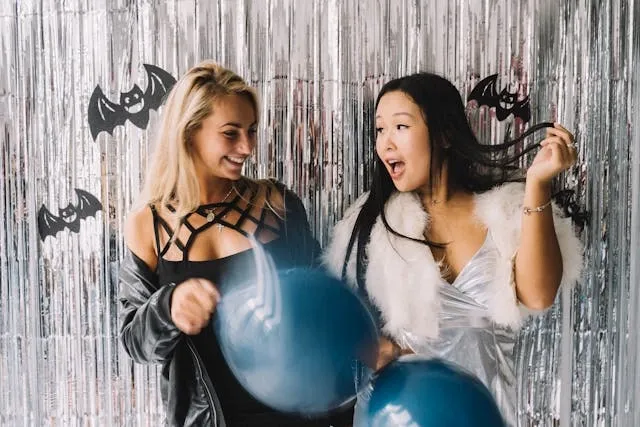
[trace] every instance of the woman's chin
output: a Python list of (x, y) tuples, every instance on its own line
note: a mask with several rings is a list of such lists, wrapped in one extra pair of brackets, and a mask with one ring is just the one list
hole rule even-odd
[(400, 192), (410, 192), (416, 189), (410, 185), (406, 182), (402, 180), (396, 180), (398, 181), (394, 181), (394, 185), (397, 191)]
[(224, 174), (226, 179), (228, 179), (232, 181), (236, 181), (239, 180), (242, 176), (242, 169), (238, 170), (228, 170), (230, 169), (226, 170)]

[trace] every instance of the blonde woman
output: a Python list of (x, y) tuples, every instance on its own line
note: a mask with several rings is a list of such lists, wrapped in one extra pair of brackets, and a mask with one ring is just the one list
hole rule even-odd
[(238, 75), (212, 62), (204, 62), (189, 70), (174, 86), (164, 107), (161, 127), (154, 156), (151, 161), (139, 206), (128, 217), (125, 230), (125, 240), (130, 252), (121, 267), (121, 340), (126, 351), (133, 360), (140, 363), (162, 363), (163, 399), (166, 405), (168, 424), (174, 426), (329, 426), (330, 420), (303, 420), (276, 413), (253, 399), (236, 380), (225, 362), (209, 324), (220, 296), (218, 285), (242, 280), (253, 272), (253, 258), (249, 236), (253, 236), (262, 243), (280, 268), (312, 264), (320, 248), (311, 234), (302, 202), (281, 184), (270, 180), (257, 181), (241, 176), (243, 165), (255, 148), (258, 117), (258, 102), (255, 92)]

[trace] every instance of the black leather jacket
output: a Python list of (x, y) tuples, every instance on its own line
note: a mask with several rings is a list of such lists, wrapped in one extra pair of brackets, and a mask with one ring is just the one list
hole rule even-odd
[[(162, 363), (161, 393), (165, 404), (168, 424), (172, 426), (205, 426), (222, 427), (226, 425), (216, 392), (191, 339), (176, 328), (170, 317), (170, 300), (175, 284), (158, 287), (158, 276), (135, 254), (128, 252), (119, 269), (120, 290), (119, 297), (121, 305), (120, 316), (120, 338), (125, 350), (134, 361), (140, 363)], [(319, 253), (319, 246), (311, 233), (304, 208), (298, 197), (288, 190), (283, 190), (287, 210), (283, 236), (291, 250), (291, 258), (298, 265), (310, 265), (316, 260)]]

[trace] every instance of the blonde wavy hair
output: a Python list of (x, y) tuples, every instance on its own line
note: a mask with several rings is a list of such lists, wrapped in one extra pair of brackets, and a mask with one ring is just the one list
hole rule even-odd
[(213, 105), (215, 100), (228, 95), (243, 95), (252, 103), (257, 118), (259, 110), (259, 106), (256, 92), (242, 78), (232, 71), (223, 67), (212, 61), (204, 61), (189, 70), (172, 88), (163, 108), (159, 133), (156, 139), (155, 150), (148, 166), (145, 182), (139, 200), (139, 205), (148, 205), (165, 206), (170, 203), (175, 209), (174, 216), (177, 220), (196, 210), (200, 204), (200, 190), (191, 153), (190, 146), (193, 136), (201, 127), (203, 122), (213, 111)]

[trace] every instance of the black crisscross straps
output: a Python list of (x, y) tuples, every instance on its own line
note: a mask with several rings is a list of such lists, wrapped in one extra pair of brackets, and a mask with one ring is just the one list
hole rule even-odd
[[(257, 237), (264, 232), (270, 232), (279, 237), (282, 231), (282, 220), (273, 213), (267, 202), (271, 196), (269, 187), (265, 198), (265, 202), (261, 208), (258, 219), (250, 212), (255, 206), (255, 202), (259, 192), (251, 189), (249, 185), (243, 183), (237, 190), (233, 199), (225, 202), (202, 205), (195, 211), (183, 217), (178, 226), (174, 231), (166, 220), (160, 216), (154, 206), (150, 206), (153, 214), (155, 238), (158, 258), (162, 259), (173, 243), (183, 253), (183, 261), (188, 261), (188, 254), (198, 235), (204, 231), (215, 225), (232, 229), (248, 238), (252, 235)], [(178, 236), (174, 236), (183, 225), (190, 233), (186, 243), (182, 242)], [(193, 214), (199, 215), (207, 221), (198, 228), (192, 224), (191, 219)], [(161, 226), (169, 237), (165, 246), (161, 247), (159, 228)], [(248, 222), (252, 222), (256, 227), (252, 234), (242, 227)], [(238, 217), (235, 222), (231, 222), (227, 219), (232, 211), (238, 213)], [(272, 226), (267, 221), (270, 214), (275, 220), (277, 227)], [(175, 213), (173, 206), (167, 205), (168, 211)], [(241, 201), (245, 201), (244, 207), (241, 207)]]

